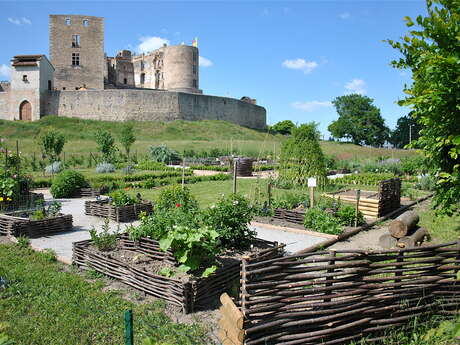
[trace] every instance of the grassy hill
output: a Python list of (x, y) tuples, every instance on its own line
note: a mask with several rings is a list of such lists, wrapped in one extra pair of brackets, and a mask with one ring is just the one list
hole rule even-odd
[[(240, 126), (229, 122), (209, 120), (199, 121), (179, 121), (165, 122), (153, 121), (141, 122), (129, 121), (134, 127), (137, 140), (132, 150), (141, 153), (145, 153), (151, 145), (165, 144), (180, 152), (184, 150), (207, 151), (214, 148), (224, 149), (228, 150), (232, 147), (234, 151), (254, 156), (267, 153), (279, 152), (284, 137), (280, 135), (274, 135)], [(52, 116), (48, 116), (36, 122), (9, 121), (0, 120), (0, 137), (5, 139), (4, 144), (11, 149), (16, 148), (16, 140), (19, 141), (20, 151), (24, 153), (40, 152), (34, 139), (41, 129), (49, 127), (57, 129), (65, 135), (68, 140), (64, 148), (65, 153), (78, 153), (95, 152), (94, 132), (99, 128), (111, 131), (115, 138), (119, 136), (123, 123), (118, 122), (87, 120)], [(322, 146), (325, 153), (343, 159), (359, 159), (385, 156), (400, 157), (414, 153), (410, 151), (367, 148), (347, 143), (322, 142)]]

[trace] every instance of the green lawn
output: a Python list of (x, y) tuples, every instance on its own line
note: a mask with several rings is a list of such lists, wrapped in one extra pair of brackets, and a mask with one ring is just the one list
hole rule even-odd
[(0, 276), (9, 283), (4, 290), (0, 285), (0, 341), (4, 332), (13, 340), (15, 345), (80, 345), (84, 344), (119, 345), (124, 344), (124, 312), (129, 309), (133, 309), (135, 342), (140, 345), (143, 338), (150, 336), (160, 344), (179, 344), (188, 345), (209, 344), (204, 328), (198, 325), (175, 324), (164, 315), (163, 308), (159, 303), (139, 305), (127, 301), (114, 292), (103, 292), (104, 283), (98, 279), (93, 283), (87, 281), (80, 275), (73, 272), (66, 272), (63, 265), (50, 259), (50, 255), (35, 252), (28, 248), (23, 249), (15, 245), (0, 245)]

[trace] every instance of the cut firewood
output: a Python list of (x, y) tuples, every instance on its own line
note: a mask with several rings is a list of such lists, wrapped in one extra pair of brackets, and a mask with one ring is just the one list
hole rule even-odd
[(418, 228), (412, 235), (403, 237), (398, 240), (397, 246), (401, 248), (412, 248), (418, 245), (423, 242), (428, 235), (428, 231), (424, 228)]
[(390, 233), (394, 238), (399, 239), (409, 234), (411, 230), (415, 229), (416, 226), (419, 220), (419, 217), (417, 213), (413, 211), (407, 211), (402, 214), (390, 223), (388, 229)]
[(382, 248), (387, 249), (393, 248), (396, 247), (398, 240), (389, 234), (383, 234), (379, 239), (379, 244)]

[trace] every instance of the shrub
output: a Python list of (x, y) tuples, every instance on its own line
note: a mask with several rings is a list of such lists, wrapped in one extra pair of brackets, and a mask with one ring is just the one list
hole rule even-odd
[(204, 212), (204, 223), (211, 228), (216, 229), (219, 234), (219, 238), (222, 246), (226, 248), (233, 248), (244, 249), (248, 248), (252, 240), (255, 238), (256, 232), (249, 229), (248, 224), (252, 219), (254, 215), (254, 211), (251, 206), (248, 200), (242, 196), (237, 194), (233, 194), (229, 196), (220, 198), (215, 206), (211, 207)]
[(180, 158), (179, 154), (175, 151), (169, 148), (165, 145), (162, 145), (158, 146), (151, 146), (150, 149), (150, 155), (153, 160), (157, 162), (161, 162), (166, 164), (172, 162), (178, 161), (181, 159)]
[(94, 227), (89, 231), (91, 239), (98, 250), (103, 251), (109, 251), (115, 249), (117, 244), (117, 237), (119, 232), (119, 228), (111, 234), (109, 224), (110, 222), (108, 218), (106, 218), (103, 225), (101, 227), (102, 230), (99, 234)]
[[(356, 210), (354, 206), (348, 205), (344, 205), (344, 204), (340, 206), (338, 212), (337, 210), (336, 216), (339, 220), (341, 225), (346, 226), (354, 226), (355, 224)], [(364, 223), (364, 218), (363, 214), (359, 210), (358, 215), (358, 225), (360, 225)]]
[(56, 174), (62, 171), (63, 170), (63, 166), (61, 162), (57, 161), (56, 161), (51, 164), (47, 166), (46, 165), (45, 172), (48, 174)]
[(121, 173), (127, 175), (131, 175), (135, 173), (136, 171), (132, 165), (128, 165), (125, 167), (121, 168)]
[(174, 185), (169, 187), (162, 190), (159, 196), (155, 205), (155, 210), (162, 211), (179, 207), (183, 210), (194, 211), (198, 209), (198, 205), (197, 201), (193, 196), (188, 188), (184, 186), (183, 188), (179, 185)]
[(119, 139), (121, 144), (125, 150), (127, 158), (129, 159), (130, 151), (131, 147), (134, 143), (136, 140), (133, 129), (133, 126), (130, 124), (124, 124), (121, 131)]
[(58, 174), (54, 179), (52, 183), (51, 189), (51, 193), (54, 198), (61, 198), (72, 197), (76, 193), (82, 188), (88, 187), (88, 184), (83, 174), (73, 170), (67, 170)]
[(420, 174), (425, 173), (429, 170), (426, 168), (425, 159), (424, 157), (420, 155), (415, 155), (417, 156), (407, 157), (402, 159), (401, 162), (401, 169), (404, 174), (409, 175), (416, 175)]
[(131, 205), (135, 204), (139, 202), (136, 198), (131, 196), (124, 191), (123, 190), (119, 190), (113, 192), (108, 195), (111, 199), (111, 204), (115, 206), (122, 206)]
[(329, 234), (338, 234), (342, 232), (342, 227), (339, 219), (330, 214), (318, 207), (308, 209), (305, 213), (304, 226), (308, 229), (312, 229), (319, 232)]
[(272, 205), (273, 208), (292, 209), (302, 204), (305, 206), (303, 207), (308, 207), (309, 203), (307, 199), (305, 194), (292, 192), (288, 192), (281, 195), (283, 196), (277, 197), (273, 200)]
[(95, 141), (96, 141), (99, 152), (101, 152), (103, 159), (106, 162), (111, 162), (114, 160), (114, 156), (117, 150), (116, 146), (115, 145), (115, 141), (113, 137), (109, 131), (99, 130), (95, 133)]
[(56, 161), (61, 153), (65, 144), (66, 140), (64, 135), (55, 130), (51, 129), (47, 129), (38, 136), (38, 142), (41, 147), (43, 154), (51, 159), (51, 161)]
[(420, 177), (419, 181), (415, 184), (415, 188), (422, 190), (433, 191), (435, 190), (436, 186), (436, 181), (434, 177), (430, 175), (424, 175)]
[(144, 160), (144, 161), (139, 162), (136, 167), (141, 170), (155, 170), (153, 171), (160, 170), (160, 171), (167, 170), (175, 170), (175, 169), (171, 167), (167, 167), (164, 162), (160, 162), (148, 160)]
[(105, 162), (101, 162), (103, 163), (99, 163), (96, 167), (96, 172), (99, 173), (111, 173), (115, 172), (115, 167), (113, 164)]

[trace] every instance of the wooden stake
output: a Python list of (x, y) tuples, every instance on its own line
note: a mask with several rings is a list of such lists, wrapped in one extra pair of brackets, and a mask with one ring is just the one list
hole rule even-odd
[(237, 190), (237, 161), (238, 160), (234, 159), (233, 164), (233, 194), (236, 194)]
[(313, 208), (314, 204), (314, 187), (311, 187), (309, 188), (310, 192), (310, 208)]
[(360, 189), (356, 190), (356, 202), (355, 219), (355, 227), (357, 227), (358, 226), (359, 210), (360, 195), (361, 191), (359, 190)]
[(16, 173), (19, 174), (20, 165), (19, 152), (19, 142), (20, 141), (16, 140), (16, 152), (17, 158)]
[(183, 160), (182, 175), (182, 189), (184, 189), (185, 179), (185, 156)]
[(268, 206), (271, 210), (272, 191), (272, 185), (270, 181), (268, 184), (268, 191), (267, 189), (268, 195)]

